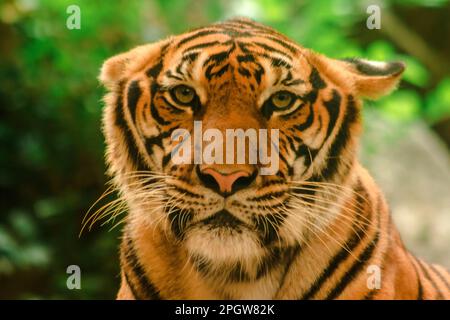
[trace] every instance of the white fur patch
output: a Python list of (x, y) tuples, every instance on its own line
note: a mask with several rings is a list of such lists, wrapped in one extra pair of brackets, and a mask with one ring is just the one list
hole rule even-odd
[(361, 62), (365, 62), (364, 63), (378, 69), (386, 69), (388, 65), (388, 63), (380, 61), (374, 61), (362, 59)]
[(242, 232), (238, 232), (235, 230), (226, 230), (223, 228), (219, 228), (215, 230), (210, 230), (209, 226), (195, 226), (186, 234), (186, 247), (191, 254), (196, 254), (219, 263), (233, 263), (233, 261), (243, 261), (256, 259), (264, 254), (264, 250), (260, 245), (256, 234), (250, 230), (242, 230)]

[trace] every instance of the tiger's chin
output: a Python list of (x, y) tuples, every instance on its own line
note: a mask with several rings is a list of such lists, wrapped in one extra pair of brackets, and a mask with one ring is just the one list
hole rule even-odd
[(257, 259), (264, 254), (264, 250), (256, 232), (236, 219), (231, 219), (226, 212), (220, 212), (210, 217), (201, 221), (190, 227), (185, 236), (185, 245), (190, 255), (211, 261), (222, 263), (231, 263), (234, 261), (246, 261)]

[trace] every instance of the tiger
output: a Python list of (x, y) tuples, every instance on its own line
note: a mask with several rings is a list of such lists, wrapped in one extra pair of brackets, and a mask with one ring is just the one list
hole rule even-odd
[[(396, 88), (407, 65), (400, 61), (382, 62), (356, 58), (334, 59), (307, 49), (270, 27), (247, 18), (233, 18), (140, 46), (107, 59), (102, 65), (99, 80), (106, 89), (102, 122), (106, 145), (107, 170), (126, 210), (120, 245), (120, 286), (116, 299), (272, 299), (276, 300), (331, 299), (355, 300), (366, 299), (450, 299), (450, 274), (444, 267), (428, 263), (416, 257), (406, 249), (392, 219), (387, 202), (371, 176), (358, 161), (359, 138), (362, 130), (362, 100), (382, 98)], [(196, 162), (193, 153), (187, 153), (190, 163), (174, 163), (172, 156), (184, 141), (173, 136), (180, 128), (192, 133), (195, 121), (201, 121), (204, 129), (213, 129), (221, 133), (229, 129), (277, 129), (279, 133), (278, 147), (270, 146), (271, 152), (278, 152), (278, 169), (272, 174), (262, 175), (263, 162), (249, 163), (246, 155), (244, 163)]]

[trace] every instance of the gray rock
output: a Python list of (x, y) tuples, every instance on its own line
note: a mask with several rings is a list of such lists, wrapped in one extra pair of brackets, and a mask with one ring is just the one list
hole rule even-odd
[(389, 203), (394, 220), (407, 247), (415, 254), (430, 262), (437, 263), (450, 267), (450, 159), (448, 149), (428, 127), (426, 123), (419, 121), (407, 123), (388, 119), (373, 110), (365, 111), (365, 126), (362, 140), (361, 161), (370, 172), (384, 193)]

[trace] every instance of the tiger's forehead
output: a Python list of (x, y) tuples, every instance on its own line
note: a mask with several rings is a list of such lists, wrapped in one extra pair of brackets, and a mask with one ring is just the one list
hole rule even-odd
[(269, 27), (248, 19), (242, 18), (237, 18), (222, 22), (216, 23), (206, 27), (199, 28), (183, 34), (176, 37), (176, 46), (179, 48), (186, 45), (192, 45), (198, 39), (201, 43), (206, 37), (211, 36), (217, 40), (221, 38), (224, 40), (229, 39), (241, 40), (250, 39), (250, 41), (255, 39), (264, 40), (274, 43), (282, 47), (284, 52), (289, 52), (294, 54), (303, 49), (297, 44), (284, 35)]
[(305, 91), (308, 77), (311, 71), (311, 67), (302, 53), (303, 48), (297, 45), (286, 37), (269, 28), (250, 21), (243, 20), (233, 20), (196, 30), (172, 38), (165, 53), (165, 61), (162, 72), (161, 82), (162, 86), (171, 87), (178, 84), (187, 84), (195, 87), (201, 97), (213, 87), (217, 89), (224, 83), (238, 83), (242, 86), (247, 86), (250, 91), (257, 92), (263, 99), (274, 90), (289, 89), (296, 91)]

